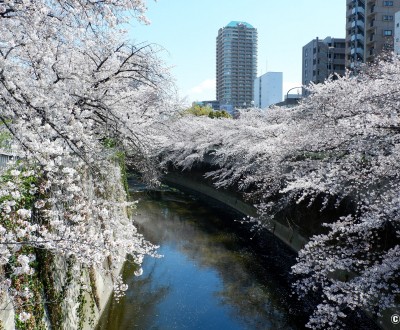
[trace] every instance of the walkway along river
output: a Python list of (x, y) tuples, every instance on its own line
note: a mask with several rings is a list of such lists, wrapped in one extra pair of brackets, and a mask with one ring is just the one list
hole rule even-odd
[(135, 266), (127, 262), (122, 274), (129, 287), (126, 295), (118, 302), (111, 299), (100, 321), (97, 330), (162, 329), (208, 329), (228, 330), (235, 329), (303, 329), (311, 310), (291, 295), (289, 271), (295, 260), (295, 254), (281, 242), (267, 233), (255, 234), (243, 229), (243, 225), (234, 219), (241, 219), (239, 214), (228, 214), (220, 209), (210, 207), (191, 197), (176, 191), (166, 191), (134, 193), (134, 198), (139, 199), (136, 220), (137, 225), (146, 238), (160, 246), (159, 252), (164, 258), (145, 258), (143, 265), (143, 274), (138, 277), (134, 276)]

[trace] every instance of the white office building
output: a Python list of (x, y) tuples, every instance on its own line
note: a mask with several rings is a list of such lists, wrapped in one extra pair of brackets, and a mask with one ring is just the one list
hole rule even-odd
[(283, 77), (283, 72), (267, 72), (254, 80), (254, 103), (255, 107), (262, 108), (267, 108), (271, 105), (282, 101)]

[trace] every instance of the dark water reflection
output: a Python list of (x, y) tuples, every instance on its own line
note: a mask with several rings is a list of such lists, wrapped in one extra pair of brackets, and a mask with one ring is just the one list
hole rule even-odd
[(215, 211), (179, 193), (164, 192), (151, 196), (145, 193), (135, 196), (141, 199), (137, 211), (136, 223), (147, 239), (161, 246), (159, 253), (165, 256), (160, 259), (146, 258), (143, 265), (144, 273), (139, 278), (133, 275), (135, 267), (127, 262), (123, 272), (124, 279), (129, 285), (127, 295), (118, 302), (111, 301), (100, 322), (98, 330), (137, 329), (299, 329), (304, 320), (299, 320), (299, 311), (294, 311), (289, 301), (289, 290), (276, 275), (276, 269), (248, 244), (248, 239), (235, 230), (229, 229), (233, 220), (220, 215), (216, 215)]

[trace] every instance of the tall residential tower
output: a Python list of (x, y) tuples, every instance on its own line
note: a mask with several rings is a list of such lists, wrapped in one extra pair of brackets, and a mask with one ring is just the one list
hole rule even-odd
[(249, 107), (253, 105), (254, 101), (253, 89), (254, 85), (254, 80), (257, 74), (257, 30), (251, 25), (245, 22), (232, 21), (225, 27), (219, 29), (216, 41), (216, 71), (217, 99), (220, 104), (220, 108), (230, 111), (236, 109)]
[(347, 20), (346, 27), (346, 63), (347, 67), (353, 68), (357, 62), (368, 62), (372, 60), (383, 51), (393, 51), (393, 38), (395, 26), (394, 19), (395, 13), (400, 10), (400, 0), (393, 0), (389, 1), (383, 0), (346, 0), (346, 16)]

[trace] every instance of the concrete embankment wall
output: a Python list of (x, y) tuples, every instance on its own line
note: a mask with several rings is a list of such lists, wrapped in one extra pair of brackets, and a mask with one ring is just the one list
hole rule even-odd
[[(86, 269), (82, 271), (79, 267), (74, 268), (75, 275), (78, 274), (74, 279), (69, 286), (67, 296), (61, 303), (63, 313), (62, 318), (63, 320), (60, 329), (70, 330), (74, 329), (93, 330), (110, 298), (113, 290), (113, 279), (120, 273), (123, 263), (113, 268), (112, 273), (106, 275), (96, 270), (92, 270)], [(8, 330), (15, 330), (15, 312), (13, 306), (4, 295), (0, 307), (0, 318), (3, 329)], [(65, 259), (59, 258), (55, 263), (57, 270), (54, 275), (57, 280), (58, 287), (62, 285), (66, 279), (65, 276), (67, 272), (67, 266)], [(47, 313), (45, 315), (43, 321), (47, 329), (52, 329)], [(81, 309), (79, 306), (84, 300), (85, 302)], [(95, 280), (95, 286), (93, 282), (93, 275)], [(93, 288), (96, 292), (90, 292)], [(82, 292), (82, 287), (86, 289)]]
[[(113, 292), (115, 281), (121, 272), (124, 262), (113, 263), (108, 259), (104, 260), (102, 270), (88, 266), (84, 267), (76, 261), (68, 260), (60, 255), (54, 255), (49, 252), (38, 250), (36, 256), (38, 266), (33, 275), (38, 284), (34, 287), (29, 289), (39, 296), (35, 313), (30, 313), (36, 324), (40, 324), (40, 329), (81, 330), (94, 330)], [(14, 306), (7, 292), (0, 292), (0, 330), (13, 330), (18, 328), (18, 311)], [(110, 191), (109, 199), (122, 202), (126, 200), (126, 193), (121, 180), (120, 184), (114, 185)], [(113, 209), (113, 216), (117, 219), (129, 219), (127, 209), (122, 207)], [(87, 186), (92, 187), (92, 179), (89, 175), (85, 182)], [(31, 325), (22, 325), (24, 329), (33, 329)], [(121, 254), (120, 260), (124, 260), (126, 256)], [(0, 268), (0, 272), (4, 272), (4, 268)]]
[[(113, 290), (114, 279), (120, 274), (123, 264), (123, 263), (111, 266), (110, 273), (106, 274), (95, 269), (84, 269), (80, 278), (76, 280), (74, 280), (69, 289), (69, 297), (63, 302), (62, 307), (65, 313), (65, 317), (62, 328), (65, 330), (74, 329), (93, 330), (97, 324), (106, 305), (112, 294)], [(79, 303), (81, 304), (84, 300), (84, 304), (81, 309), (81, 315), (79, 311), (80, 309)], [(83, 292), (81, 291), (83, 286), (84, 290)], [(79, 294), (83, 295), (81, 298)]]
[[(167, 184), (181, 190), (189, 192), (200, 197), (203, 196), (210, 198), (228, 207), (245, 216), (257, 217), (257, 213), (256, 208), (243, 200), (239, 193), (223, 189), (217, 189), (199, 173), (188, 173), (182, 172), (178, 173), (170, 172), (163, 177), (163, 181)], [(286, 225), (279, 221), (271, 220), (271, 226), (267, 227), (270, 232), (297, 253), (309, 240), (298, 231), (290, 222)], [(383, 312), (381, 317), (374, 323), (384, 330), (398, 329), (397, 326), (391, 323), (391, 316), (397, 312), (394, 310), (390, 309)], [(305, 227), (315, 227), (315, 221), (311, 220), (309, 224), (305, 224)], [(304, 229), (309, 233), (309, 238), (313, 233), (309, 228)], [(372, 320), (373, 316), (367, 313)], [(315, 231), (320, 230), (315, 228)], [(328, 219), (325, 218), (323, 222)]]
[[(174, 173), (173, 172), (166, 174), (163, 178), (164, 182), (180, 189), (189, 191), (195, 194), (199, 194), (213, 199), (246, 216), (256, 217), (257, 213), (256, 208), (248, 203), (244, 202), (240, 195), (225, 189), (217, 189), (205, 181), (200, 179), (199, 176), (188, 173)], [(300, 234), (293, 226), (283, 224), (272, 219), (269, 226), (267, 226), (271, 233), (277, 237), (292, 249), (297, 252), (307, 243), (307, 239)]]
[[(90, 330), (94, 329), (106, 305), (112, 294), (114, 281), (121, 271), (123, 263), (116, 265), (106, 265), (109, 269), (108, 273), (101, 272), (93, 268), (83, 268), (77, 263), (70, 269), (65, 258), (57, 257), (53, 261), (53, 275), (55, 288), (60, 292), (68, 280), (68, 273), (71, 272), (72, 279), (68, 285), (65, 297), (60, 303), (61, 311), (60, 319), (61, 323), (58, 329), (71, 330), (75, 329)], [(7, 295), (3, 294), (0, 303), (0, 315), (1, 329), (10, 330), (16, 329), (15, 322), (15, 310)], [(47, 329), (52, 329), (48, 314), (45, 307), (45, 313), (43, 318), (43, 322)]]

